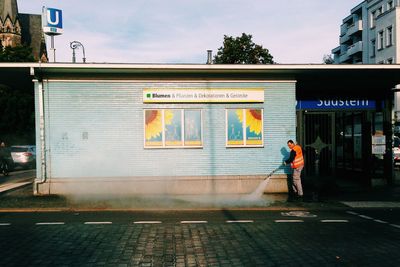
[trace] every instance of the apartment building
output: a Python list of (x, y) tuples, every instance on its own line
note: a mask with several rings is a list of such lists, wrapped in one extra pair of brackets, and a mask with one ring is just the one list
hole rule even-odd
[(332, 50), (335, 64), (395, 64), (400, 62), (400, 42), (398, 38), (400, 29), (397, 22), (400, 21), (400, 0), (365, 0), (351, 10), (351, 14), (344, 19), (341, 27), (339, 41), (340, 45)]

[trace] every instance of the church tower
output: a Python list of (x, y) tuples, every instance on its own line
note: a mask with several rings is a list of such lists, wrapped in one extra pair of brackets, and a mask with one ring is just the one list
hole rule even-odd
[(23, 14), (18, 12), (17, 0), (0, 0), (0, 48), (8, 46), (15, 47), (21, 45), (25, 45), (32, 48), (32, 54), (36, 62), (37, 61), (47, 61), (47, 53), (44, 34), (42, 30), (41, 15), (29, 14)]
[(1, 47), (9, 46), (14, 47), (21, 44), (21, 25), (18, 13), (17, 0), (0, 0), (0, 37)]

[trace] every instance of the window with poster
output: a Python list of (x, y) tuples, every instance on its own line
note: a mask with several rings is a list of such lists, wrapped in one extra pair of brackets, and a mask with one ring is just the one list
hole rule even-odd
[(263, 147), (263, 109), (226, 109), (226, 147)]
[(144, 112), (144, 148), (201, 148), (203, 145), (202, 136), (202, 112), (198, 109), (146, 109)]

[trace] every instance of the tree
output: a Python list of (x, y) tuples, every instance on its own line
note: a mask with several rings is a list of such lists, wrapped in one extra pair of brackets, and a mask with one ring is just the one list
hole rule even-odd
[[(4, 81), (0, 80), (0, 141), (5, 141), (7, 145), (33, 143), (35, 142), (35, 117), (33, 87), (26, 87), (16, 84), (10, 84), (9, 80), (5, 77), (5, 84), (1, 84)], [(19, 46), (13, 47), (9, 46), (3, 47), (0, 46), (0, 62), (35, 62), (34, 58), (32, 54), (32, 49), (27, 46)]]
[(34, 58), (32, 54), (32, 48), (28, 46), (24, 46), (19, 46), (13, 47), (9, 46), (5, 46), (7, 47), (0, 48), (0, 62), (35, 62)]
[(7, 145), (14, 144), (22, 144), (35, 142), (35, 118), (33, 89), (29, 88), (14, 88), (0, 83), (0, 137), (1, 141), (6, 141)]
[(326, 53), (323, 57), (323, 63), (326, 64), (334, 64), (334, 60), (331, 55), (327, 54)]
[(273, 64), (273, 56), (269, 53), (268, 49), (264, 48), (260, 45), (255, 44), (252, 40), (252, 35), (243, 33), (241, 37), (235, 37), (224, 35), (224, 39), (223, 46), (219, 48), (217, 54), (214, 58), (214, 63), (217, 64)]

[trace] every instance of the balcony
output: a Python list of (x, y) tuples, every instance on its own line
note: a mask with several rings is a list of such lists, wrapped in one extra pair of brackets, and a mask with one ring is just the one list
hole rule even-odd
[(341, 26), (340, 44), (343, 44), (351, 40), (351, 36), (354, 34), (363, 30), (363, 25), (362, 20), (357, 20), (356, 22), (350, 25), (345, 25), (345, 24)]
[(350, 25), (347, 31), (347, 34), (346, 35), (350, 36), (359, 31), (362, 31), (363, 29), (363, 25), (362, 20), (357, 20), (354, 24)]
[(363, 42), (361, 41), (359, 41), (350, 46), (349, 47), (346, 54), (349, 56), (351, 56), (355, 54), (355, 53), (362, 52), (363, 44)]
[(339, 63), (342, 64), (347, 62), (351, 59), (350, 58), (347, 54), (347, 53), (340, 55), (339, 59)]
[(340, 44), (343, 44), (351, 40), (350, 39), (350, 38), (348, 34), (344, 34), (346, 35), (340, 37)]
[(339, 46), (331, 50), (331, 53), (334, 54), (340, 54), (341, 48), (341, 46)]

